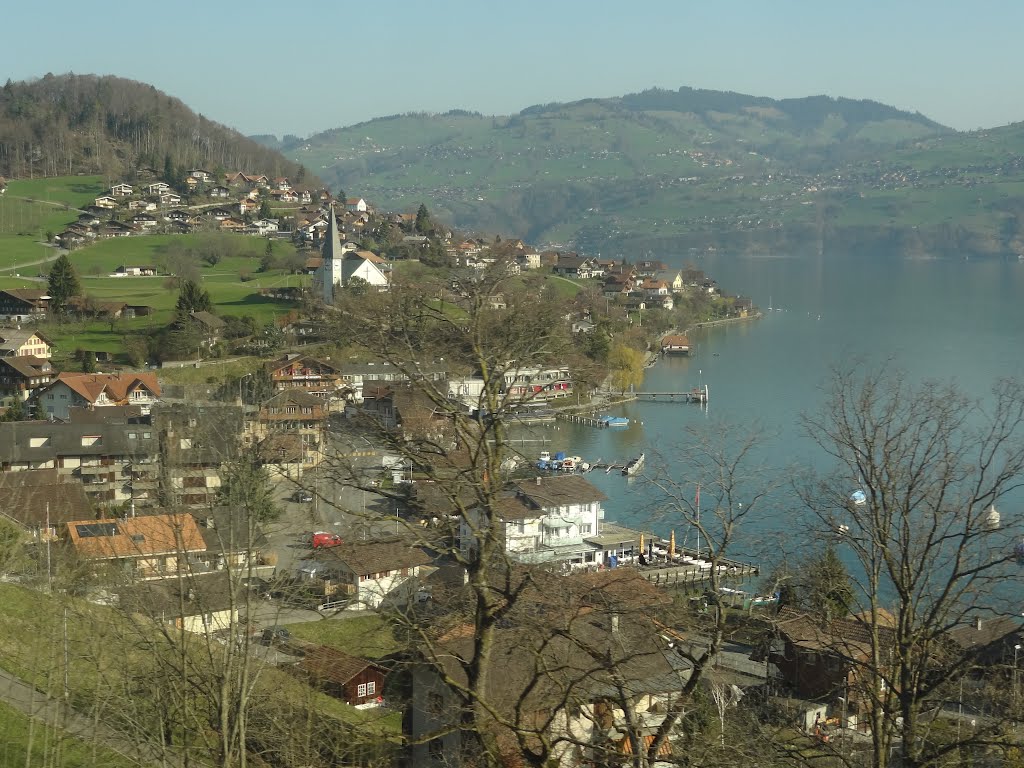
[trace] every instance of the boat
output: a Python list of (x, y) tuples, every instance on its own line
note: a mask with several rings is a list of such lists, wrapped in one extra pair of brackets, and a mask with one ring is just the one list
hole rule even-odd
[(622, 474), (628, 476), (634, 476), (642, 470), (645, 460), (645, 454), (641, 453), (636, 457), (630, 460), (622, 469)]
[(616, 417), (607, 415), (599, 418), (598, 421), (603, 427), (628, 427), (629, 423), (629, 419), (625, 417)]

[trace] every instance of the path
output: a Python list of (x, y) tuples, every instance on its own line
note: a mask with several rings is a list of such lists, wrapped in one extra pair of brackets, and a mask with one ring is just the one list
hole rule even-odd
[[(39, 244), (45, 247), (50, 247), (54, 249), (55, 255), (27, 262), (23, 262), (6, 267), (0, 268), (0, 272), (9, 272), (19, 270), (26, 267), (35, 266), (52, 262), (59, 258), (63, 254), (67, 254), (68, 251), (59, 247), (40, 242)], [(17, 275), (23, 279), (34, 280), (41, 280), (45, 278), (33, 276), (25, 276)]]

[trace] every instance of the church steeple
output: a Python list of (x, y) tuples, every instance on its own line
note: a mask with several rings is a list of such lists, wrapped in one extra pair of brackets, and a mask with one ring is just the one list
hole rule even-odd
[(343, 284), (342, 265), (343, 253), (333, 203), (331, 203), (328, 216), (328, 225), (321, 252), (322, 260), (322, 298), (325, 304), (333, 303), (334, 286)]

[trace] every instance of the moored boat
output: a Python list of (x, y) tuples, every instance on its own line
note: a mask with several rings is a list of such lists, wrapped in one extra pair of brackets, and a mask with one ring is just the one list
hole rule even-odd
[(622, 474), (628, 476), (634, 476), (642, 470), (645, 460), (645, 454), (641, 453), (636, 457), (630, 460), (622, 469)]
[(598, 420), (601, 425), (607, 427), (628, 427), (629, 423), (629, 419), (625, 417), (618, 417), (605, 415), (599, 418)]

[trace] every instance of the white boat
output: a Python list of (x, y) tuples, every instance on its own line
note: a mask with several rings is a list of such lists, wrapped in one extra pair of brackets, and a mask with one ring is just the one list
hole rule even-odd
[(622, 474), (628, 476), (634, 476), (642, 470), (645, 460), (645, 454), (641, 453), (635, 458), (630, 460), (622, 469)]

